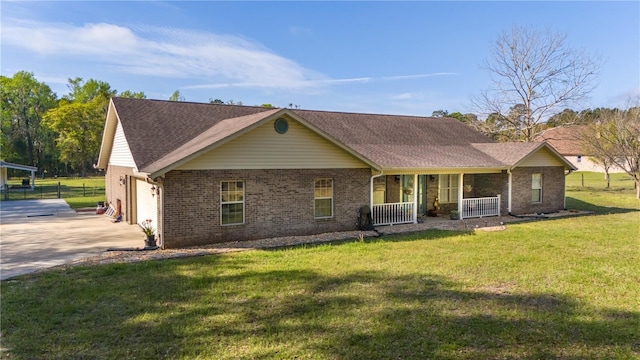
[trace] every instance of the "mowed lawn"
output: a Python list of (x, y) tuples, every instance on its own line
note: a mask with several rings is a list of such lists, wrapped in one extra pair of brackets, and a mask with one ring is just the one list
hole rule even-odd
[(1, 283), (2, 358), (14, 359), (478, 359), (585, 359), (640, 359), (640, 203), (634, 197), (633, 183), (620, 176), (618, 186), (609, 190), (572, 184), (574, 175), (570, 175), (567, 207), (594, 210), (596, 215), (509, 224), (505, 231), (466, 233), (435, 231), (331, 244), (127, 264), (80, 267), (20, 277)]

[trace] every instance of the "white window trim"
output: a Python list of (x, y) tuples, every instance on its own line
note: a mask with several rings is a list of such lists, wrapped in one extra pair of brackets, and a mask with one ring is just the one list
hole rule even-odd
[[(531, 203), (537, 204), (542, 203), (543, 195), (543, 178), (542, 173), (532, 173), (531, 178), (532, 182), (531, 189), (532, 193), (531, 193), (533, 196), (533, 190), (539, 190), (539, 200), (537, 201), (533, 201), (535, 200), (531, 199)], [(540, 178), (539, 183), (539, 188), (534, 188), (534, 183), (533, 179), (534, 175), (539, 175)]]
[[(245, 224), (246, 219), (245, 208), (246, 210), (245, 201), (245, 193), (246, 185), (243, 180), (224, 180), (220, 182), (220, 226), (232, 226), (241, 225)], [(237, 223), (223, 224), (223, 210), (222, 212), (223, 205), (227, 205), (230, 204), (242, 204), (242, 223)], [(223, 193), (222, 186), (223, 183), (237, 183), (240, 182), (243, 184), (242, 189), (242, 201), (231, 201), (223, 202), (222, 197)]]
[[(452, 176), (461, 176), (458, 174), (441, 174), (438, 178), (438, 194), (439, 200), (438, 198), (439, 203), (444, 204), (451, 204), (458, 203), (458, 192), (459, 186), (458, 181), (452, 181)], [(444, 176), (447, 176), (449, 181), (449, 187), (442, 187), (442, 180)], [(448, 199), (441, 199), (441, 191), (446, 189), (448, 193)]]
[[(317, 219), (324, 219), (333, 218), (334, 214), (334, 183), (333, 178), (318, 178), (314, 180), (314, 218)], [(329, 216), (319, 216), (321, 217), (316, 216), (316, 200), (322, 200), (325, 199), (331, 199), (331, 215)], [(331, 184), (331, 196), (329, 197), (316, 197), (315, 194), (317, 181), (330, 180)]]

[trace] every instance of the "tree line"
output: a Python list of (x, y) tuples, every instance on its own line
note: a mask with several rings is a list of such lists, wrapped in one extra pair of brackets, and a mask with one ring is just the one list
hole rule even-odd
[[(145, 99), (146, 95), (142, 92), (127, 90), (120, 92), (111, 88), (109, 83), (93, 79), (86, 80), (79, 78), (68, 79), (68, 93), (59, 98), (46, 83), (38, 81), (30, 71), (20, 71), (9, 77), (0, 75), (0, 159), (9, 162), (38, 167), (38, 176), (85, 176), (98, 173), (93, 166), (97, 160), (102, 139), (102, 135), (110, 98), (116, 96), (121, 97)], [(242, 105), (242, 101), (210, 99), (211, 104)], [(185, 97), (176, 89), (168, 99), (170, 101), (186, 101)], [(272, 104), (263, 104), (259, 106), (271, 108)]]
[(120, 93), (110, 87), (108, 83), (94, 79), (84, 80), (80, 78), (68, 79), (69, 93), (58, 98), (48, 85), (37, 80), (31, 72), (19, 71), (11, 77), (0, 76), (0, 128), (1, 132), (0, 145), (2, 159), (8, 162), (37, 166), (40, 176), (65, 176), (75, 174), (84, 176), (95, 171), (93, 167), (98, 155), (109, 99), (113, 96), (140, 98), (146, 98), (144, 93), (127, 90)]

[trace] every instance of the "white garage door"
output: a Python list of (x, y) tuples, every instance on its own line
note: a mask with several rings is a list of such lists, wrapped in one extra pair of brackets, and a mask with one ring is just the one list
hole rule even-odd
[(157, 195), (151, 195), (153, 194), (151, 190), (152, 185), (142, 180), (136, 180), (136, 202), (137, 206), (136, 210), (137, 218), (137, 223), (139, 224), (148, 219), (152, 220), (151, 226), (157, 231), (158, 224), (157, 217)]

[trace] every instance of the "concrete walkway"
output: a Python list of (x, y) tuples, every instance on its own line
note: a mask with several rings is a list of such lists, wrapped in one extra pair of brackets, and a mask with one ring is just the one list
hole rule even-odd
[(109, 248), (144, 247), (144, 235), (137, 226), (124, 223), (113, 223), (111, 219), (103, 215), (97, 215), (93, 212), (78, 214), (74, 211), (61, 199), (5, 201), (0, 203), (0, 281), (16, 276), (91, 256), (98, 255)]

